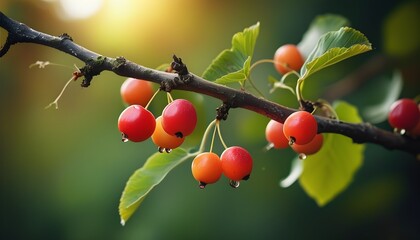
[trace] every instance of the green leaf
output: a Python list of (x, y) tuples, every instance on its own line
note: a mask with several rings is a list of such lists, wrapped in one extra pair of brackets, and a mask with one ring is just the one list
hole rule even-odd
[[(359, 169), (362, 164), (365, 145), (352, 143), (352, 139), (345, 136), (337, 134), (324, 134), (324, 143), (322, 149), (316, 154), (308, 156), (303, 162), (303, 172), (300, 178), (300, 183), (306, 193), (316, 201), (319, 206), (323, 206), (329, 202), (341, 192), (346, 189), (351, 182), (355, 173)], [(340, 120), (348, 122), (357, 123), (362, 121), (355, 107), (345, 102), (338, 102), (335, 106), (335, 110)]]
[(127, 182), (121, 197), (119, 207), (119, 212), (121, 220), (121, 224), (125, 225), (126, 222), (137, 209), (150, 191), (165, 178), (166, 175), (175, 167), (194, 155), (189, 153), (183, 149), (174, 149), (170, 154), (162, 153), (156, 153), (148, 158), (144, 165), (131, 176)]
[(298, 45), (299, 50), (304, 57), (306, 59), (314, 48), (321, 36), (328, 32), (333, 31), (337, 31), (342, 27), (349, 26), (349, 21), (342, 16), (333, 14), (327, 14), (321, 15), (316, 17), (311, 23), (309, 28), (303, 36), (302, 40)]
[(223, 51), (215, 58), (210, 66), (204, 71), (203, 78), (223, 84), (243, 81), (249, 76), (250, 65), (259, 31), (259, 23), (245, 29), (243, 32), (239, 32), (234, 35), (232, 39), (232, 47)]
[(372, 49), (371, 45), (367, 38), (360, 32), (352, 28), (347, 27), (343, 27), (336, 31), (332, 31), (325, 34), (320, 38), (316, 46), (306, 60), (301, 70), (301, 74), (302, 78), (306, 78), (316, 72), (322, 69), (337, 63), (353, 56), (363, 53)]
[(279, 185), (284, 188), (286, 188), (290, 186), (295, 182), (298, 180), (302, 173), (303, 169), (303, 161), (297, 157), (296, 157), (292, 160), (291, 169), (289, 175), (285, 178), (280, 181)]
[(230, 83), (241, 82), (245, 81), (249, 75), (250, 67), (251, 57), (248, 57), (244, 63), (244, 65), (242, 69), (235, 72), (229, 73), (215, 80), (216, 83), (224, 84), (225, 85)]
[(402, 75), (399, 71), (395, 70), (391, 76), (383, 76), (373, 84), (367, 89), (362, 90), (366, 96), (374, 91), (375, 93), (372, 97), (378, 97), (381, 99), (374, 104), (367, 105), (366, 101), (368, 101), (365, 96), (364, 105), (368, 106), (362, 106), (361, 112), (363, 117), (366, 121), (374, 124), (382, 122), (387, 120), (390, 108), (390, 107), (399, 97), (401, 93), (403, 85)]

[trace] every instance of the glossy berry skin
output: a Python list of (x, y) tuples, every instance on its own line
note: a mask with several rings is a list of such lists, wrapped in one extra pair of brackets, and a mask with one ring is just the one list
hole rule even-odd
[(278, 48), (275, 53), (274, 56), (273, 61), (274, 59), (274, 65), (277, 71), (282, 74), (286, 74), (292, 70), (299, 72), (300, 69), (304, 63), (304, 59), (296, 45), (291, 44), (287, 44)]
[(394, 128), (401, 129), (410, 130), (416, 127), (417, 124), (420, 119), (420, 112), (416, 102), (411, 99), (403, 98), (405, 99), (400, 99), (395, 102), (391, 105), (390, 110), (388, 117), (389, 124)]
[(169, 134), (165, 132), (163, 128), (161, 122), (162, 122), (162, 118), (160, 115), (156, 120), (156, 127), (152, 136), (151, 135), (152, 140), (155, 144), (157, 146), (160, 148), (168, 150), (177, 148), (178, 147), (183, 143), (185, 138), (179, 138), (175, 136)]
[(220, 178), (222, 174), (222, 168), (221, 161), (218, 155), (214, 153), (210, 152), (206, 152), (200, 154), (196, 156), (192, 162), (191, 168), (193, 176), (196, 180), (200, 182), (200, 188), (204, 188), (205, 185), (217, 182)]
[(253, 165), (253, 161), (251, 156), (247, 150), (241, 147), (237, 146), (233, 146), (224, 150), (220, 157), (222, 164), (222, 169), (225, 176), (231, 180), (235, 181), (246, 180), (248, 179), (252, 170)]
[(181, 138), (189, 135), (193, 132), (196, 126), (197, 120), (197, 116), (196, 111), (194, 105), (190, 101), (183, 99), (176, 99), (167, 105), (164, 109), (162, 113), (162, 126), (165, 131), (170, 135), (174, 135)]
[(283, 129), (283, 124), (274, 120), (270, 120), (267, 125), (265, 131), (266, 140), (275, 148), (277, 149), (281, 149), (289, 147), (289, 140), (284, 136)]
[(118, 126), (119, 130), (123, 135), (123, 140), (127, 139), (134, 142), (140, 142), (145, 140), (152, 136), (156, 126), (156, 122), (154, 117), (152, 113), (143, 107), (139, 105), (131, 105), (124, 110), (120, 115), (118, 119)]
[(310, 142), (316, 135), (318, 130), (318, 126), (316, 120), (313, 115), (308, 112), (304, 111), (298, 111), (291, 114), (285, 121), (283, 126), (283, 130), (284, 134), (288, 140), (300, 145), (306, 144)]
[(152, 97), (154, 93), (152, 85), (152, 83), (148, 81), (132, 78), (127, 78), (123, 83), (121, 86), (120, 91), (121, 96), (124, 102), (129, 105), (140, 105), (144, 107), (146, 106)]
[(322, 148), (323, 142), (323, 135), (321, 134), (317, 134), (314, 138), (313, 140), (308, 143), (303, 145), (293, 144), (292, 143), (291, 147), (296, 153), (302, 153), (306, 155), (311, 155), (316, 153)]

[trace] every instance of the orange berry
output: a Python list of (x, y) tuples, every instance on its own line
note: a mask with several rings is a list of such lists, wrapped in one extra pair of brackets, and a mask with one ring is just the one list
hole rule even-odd
[(299, 71), (302, 66), (304, 63), (304, 59), (296, 45), (291, 44), (287, 44), (282, 46), (277, 49), (274, 55), (274, 65), (277, 71), (282, 74), (285, 74), (293, 70), (298, 71)]

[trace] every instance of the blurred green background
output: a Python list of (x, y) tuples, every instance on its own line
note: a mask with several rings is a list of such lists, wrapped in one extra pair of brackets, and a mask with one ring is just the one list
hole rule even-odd
[[(89, 88), (82, 89), (78, 82), (70, 84), (59, 102), (59, 109), (44, 109), (58, 94), (73, 71), (73, 65), (83, 66), (81, 62), (56, 50), (32, 44), (16, 44), (0, 61), (0, 112), (1, 239), (265, 239), (414, 239), (420, 235), (420, 162), (410, 155), (397, 151), (390, 151), (378, 146), (368, 145), (364, 164), (349, 187), (328, 205), (321, 208), (303, 192), (298, 182), (286, 189), (279, 188), (279, 181), (288, 174), (293, 153), (289, 150), (262, 152), (265, 145), (264, 129), (268, 119), (248, 111), (237, 109), (231, 110), (228, 121), (222, 123), (222, 131), (227, 145), (243, 145), (254, 155), (255, 163), (252, 178), (237, 189), (229, 188), (226, 179), (201, 191), (190, 173), (190, 161), (178, 167), (151, 193), (124, 227), (119, 224), (118, 208), (119, 198), (128, 178), (156, 149), (150, 141), (139, 143), (122, 143), (116, 124), (118, 116), (124, 108), (118, 90), (124, 78), (105, 72), (95, 78)], [(326, 13), (341, 14), (349, 19), (353, 27), (364, 33), (372, 43), (375, 50), (335, 66), (333, 71), (318, 74), (319, 81), (305, 95), (318, 96), (323, 86), (346, 75), (374, 55), (385, 50), (384, 25), (391, 15), (408, 1), (391, 1), (356, 0), (352, 1), (310, 0), (248, 1), (147, 0), (45, 1), (1, 0), (0, 8), (5, 14), (38, 30), (54, 35), (66, 32), (78, 43), (94, 51), (110, 57), (122, 56), (148, 67), (154, 67), (169, 62), (173, 53), (181, 57), (193, 73), (201, 74), (215, 56), (225, 48), (229, 48), (232, 35), (260, 20), (261, 28), (254, 59), (272, 58), (274, 51), (283, 43), (298, 43), (314, 17)], [(214, 116), (214, 109), (221, 103), (217, 100), (188, 94), (199, 104), (201, 124), (189, 144), (197, 146), (204, 127)], [(400, 65), (404, 70), (404, 96), (413, 97), (419, 92), (418, 51), (416, 62)], [(268, 94), (267, 75), (277, 76), (272, 65), (266, 64), (256, 68), (252, 78), (263, 92)], [(346, 100), (361, 107), (376, 93), (369, 89), (369, 95), (346, 95)], [(71, 68), (48, 66), (44, 69), (27, 67), (38, 60), (63, 64)], [(285, 104), (291, 104), (291, 96), (284, 91), (269, 96)], [(151, 106), (152, 112), (159, 113), (166, 98), (161, 94)], [(396, 27), (395, 31), (408, 28), (415, 32), (415, 23)], [(416, 34), (406, 39), (417, 41)], [(414, 8), (415, 14), (420, 15), (419, 8)], [(4, 40), (6, 34), (2, 31), (0, 39)], [(386, 122), (379, 127), (389, 128)], [(175, 96), (183, 96), (181, 91)]]

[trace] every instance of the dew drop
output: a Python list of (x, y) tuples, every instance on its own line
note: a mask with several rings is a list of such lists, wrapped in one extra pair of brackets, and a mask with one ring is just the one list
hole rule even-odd
[(301, 160), (305, 160), (307, 157), (307, 155), (303, 153), (299, 153), (298, 158)]
[(122, 133), (122, 142), (128, 142), (129, 141), (128, 136), (124, 133)]
[(240, 184), (240, 182), (238, 181), (233, 180), (229, 180), (229, 185), (234, 188), (238, 188)]
[(291, 147), (296, 141), (297, 140), (293, 137), (290, 137), (290, 138), (289, 142), (288, 142)]
[(243, 180), (248, 180), (250, 178), (250, 174), (246, 175), (246, 176), (241, 179)]
[(162, 153), (165, 151), (165, 148), (159, 146), (158, 149), (159, 152)]
[(199, 187), (200, 189), (204, 189), (207, 184), (203, 182), (200, 181), (199, 183)]
[(265, 146), (265, 151), (267, 151), (271, 150), (274, 146), (274, 144), (272, 143), (268, 143), (266, 147)]
[(403, 135), (407, 132), (406, 131), (405, 129), (401, 129), (395, 128), (394, 131), (395, 132), (401, 135)]
[(170, 153), (172, 150), (173, 149), (167, 148), (165, 149), (166, 153)]

